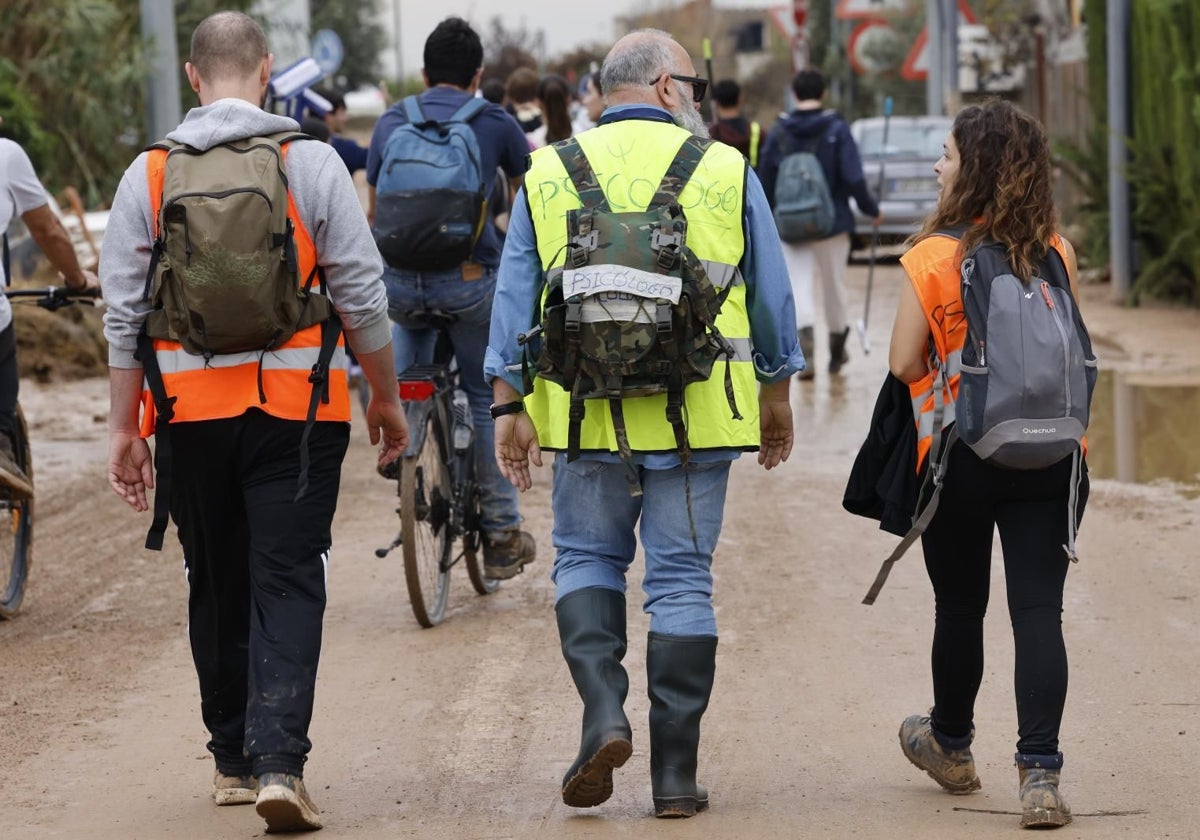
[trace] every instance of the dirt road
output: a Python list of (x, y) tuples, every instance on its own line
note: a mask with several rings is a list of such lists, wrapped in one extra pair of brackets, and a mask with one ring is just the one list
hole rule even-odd
[[(856, 351), (842, 381), (822, 376), (793, 394), (798, 442), (788, 465), (766, 474), (748, 458), (736, 464), (716, 565), (716, 600), (721, 631), (716, 690), (704, 726), (700, 774), (711, 790), (712, 811), (687, 822), (655, 821), (650, 812), (642, 613), (636, 580), (630, 587), (630, 711), (636, 748), (608, 804), (582, 813), (561, 805), (557, 785), (577, 746), (580, 707), (557, 647), (549, 572), (548, 468), (523, 500), (528, 526), (540, 543), (540, 561), (496, 594), (478, 598), (458, 573), (444, 625), (421, 631), (409, 612), (398, 554), (379, 561), (372, 552), (395, 534), (394, 496), (371, 469), (372, 453), (359, 426), (346, 464), (329, 579), (330, 595), (307, 781), (327, 823), (324, 838), (506, 838), (994, 838), (1017, 833), (1012, 652), (999, 563), (994, 564), (993, 614), (988, 617), (988, 666), (977, 710), (976, 754), (984, 790), (970, 797), (949, 797), (905, 761), (895, 741), (899, 721), (931, 703), (927, 661), (933, 599), (916, 550), (900, 563), (875, 607), (858, 603), (894, 539), (840, 509), (842, 487), (886, 365), (886, 343), (899, 268), (893, 263), (878, 270), (872, 355)], [(241, 838), (263, 833), (253, 808), (214, 808), (208, 794), (211, 770), (186, 641), (185, 590), (178, 547), (154, 555), (140, 548), (148, 520), (125, 508), (103, 483), (105, 381), (87, 380), (53, 387), (23, 385), (23, 402), (33, 425), (39, 486), (35, 567), (22, 615), (0, 629), (0, 838)], [(1070, 571), (1064, 621), (1073, 674), (1063, 732), (1064, 788), (1079, 818), (1056, 838), (1200, 838), (1200, 810), (1194, 790), (1200, 729), (1200, 576), (1194, 562), (1200, 499), (1174, 488), (1096, 481), (1079, 543), (1082, 562)], [(1165, 366), (1195, 377), (1189, 355), (1200, 347), (1196, 313), (1123, 314), (1098, 304), (1089, 319), (1115, 364)], [(859, 308), (865, 269), (857, 267), (851, 304)]]

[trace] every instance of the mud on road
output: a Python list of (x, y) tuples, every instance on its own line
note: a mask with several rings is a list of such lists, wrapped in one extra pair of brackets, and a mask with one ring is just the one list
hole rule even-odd
[[(894, 539), (840, 509), (841, 492), (883, 374), (898, 268), (893, 262), (877, 268), (871, 356), (857, 350), (840, 381), (823, 376), (793, 394), (798, 443), (789, 463), (766, 474), (747, 457), (736, 464), (715, 569), (720, 640), (716, 689), (703, 728), (700, 779), (710, 787), (713, 810), (686, 822), (655, 821), (650, 814), (644, 659), (645, 622), (636, 579), (630, 589), (629, 715), (634, 725), (634, 756), (616, 775), (616, 793), (607, 804), (581, 813), (561, 805), (557, 787), (578, 746), (579, 702), (557, 648), (550, 567), (549, 469), (541, 469), (521, 504), (541, 549), (536, 565), (489, 597), (476, 597), (463, 573), (456, 574), (445, 624), (421, 631), (409, 612), (399, 556), (373, 557), (396, 533), (394, 490), (372, 471), (372, 450), (356, 425), (336, 521), (325, 638), (306, 779), (326, 821), (322, 836), (354, 838), (676, 838), (1007, 838), (1017, 833), (1011, 642), (997, 545), (985, 680), (978, 703), (975, 751), (984, 790), (970, 797), (950, 797), (904, 760), (895, 737), (901, 719), (930, 705), (928, 662), (933, 600), (917, 551), (903, 558), (874, 608), (858, 603)], [(86, 380), (23, 385), (22, 400), (33, 429), (38, 487), (35, 562), (24, 611), (0, 629), (0, 835), (6, 838), (236, 838), (262, 835), (253, 808), (214, 808), (208, 794), (211, 774), (186, 638), (185, 588), (177, 545), (159, 554), (141, 549), (148, 518), (127, 510), (103, 482), (107, 382)], [(1199, 761), (1200, 574), (1194, 562), (1200, 502), (1178, 488), (1097, 481), (1078, 545), (1083, 560), (1069, 572), (1064, 620), (1072, 672), (1063, 736), (1065, 792), (1078, 816), (1057, 838), (1184, 838), (1200, 836), (1200, 810), (1193, 789)], [(1098, 301), (1088, 317), (1113, 363), (1195, 373), (1185, 361), (1200, 345), (1194, 313), (1127, 317)], [(853, 269), (851, 307), (861, 306), (865, 267)]]

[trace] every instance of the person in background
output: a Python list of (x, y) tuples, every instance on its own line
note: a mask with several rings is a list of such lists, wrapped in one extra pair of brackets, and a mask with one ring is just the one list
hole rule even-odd
[(713, 86), (716, 119), (709, 123), (709, 131), (712, 138), (727, 143), (740, 151), (753, 168), (757, 168), (761, 139), (761, 125), (756, 121), (749, 121), (742, 113), (744, 101), (743, 93), (737, 82), (731, 79), (722, 79)]
[[(512, 578), (537, 557), (534, 536), (520, 529), (517, 491), (503, 478), (493, 456), (493, 419), (490, 412), (491, 392), (482, 374), (497, 271), (501, 255), (495, 223), (486, 217), (469, 262), (443, 271), (402, 270), (385, 265), (383, 274), (389, 300), (389, 313), (402, 327), (397, 353), (398, 367), (431, 362), (438, 330), (410, 313), (441, 309), (457, 318), (447, 329), (474, 420), (476, 476), (480, 486), (482, 515), (484, 575), (493, 579)], [(463, 19), (452, 16), (441, 21), (425, 41), (423, 74), (428, 88), (419, 97), (421, 110), (429, 119), (448, 119), (476, 94), (483, 69), (483, 48), (478, 33)], [(502, 168), (513, 190), (520, 186), (529, 153), (528, 141), (514, 119), (497, 105), (490, 104), (468, 123), (478, 143), (481, 171), (486, 175)], [(369, 216), (374, 219), (377, 185), (383, 164), (383, 152), (391, 133), (407, 122), (403, 100), (399, 100), (380, 117), (373, 132), (368, 159)]]
[(332, 107), (329, 111), (321, 115), (331, 135), (330, 142), (352, 176), (357, 171), (365, 169), (367, 158), (367, 148), (348, 137), (343, 136), (345, 131), (348, 119), (348, 110), (342, 93), (332, 89), (317, 89), (314, 91), (330, 102)]
[[(78, 292), (99, 291), (96, 274), (81, 267), (69, 234), (51, 208), (48, 196), (23, 148), (10, 138), (0, 138), (0, 237), (4, 234), (13, 218), (20, 217), (34, 240), (53, 267), (57, 269), (67, 289)], [(16, 461), (12, 436), (16, 427), (19, 381), (12, 307), (6, 295), (0, 295), (0, 493), (23, 499), (33, 496), (33, 482)], [(3, 266), (3, 283), (6, 287), (12, 280), (8, 273), (10, 267), (6, 262)]]
[[(110, 391), (108, 480), (113, 490), (136, 511), (147, 511), (147, 489), (155, 486), (147, 435), (154, 422), (160, 469), (167, 451), (176, 479), (169, 482), (169, 507), (182, 547), (188, 593), (188, 633), (199, 682), (200, 710), (216, 766), (211, 794), (217, 806), (254, 803), (269, 832), (319, 829), (323, 823), (303, 783), (325, 612), (332, 523), (349, 435), (350, 407), (344, 367), (331, 363), (314, 423), (306, 422), (326, 329), (322, 322), (301, 329), (266, 357), (258, 350), (205, 357), (188, 354), (178, 341), (145, 337), (150, 306), (144, 292), (157, 234), (156, 210), (170, 168), (165, 149), (141, 153), (123, 174), (110, 214), (99, 267), (107, 306), (103, 322), (109, 347)], [(299, 275), (309, 276), (322, 266), (326, 291), (373, 391), (366, 415), (372, 443), (382, 442), (379, 462), (395, 460), (408, 444), (408, 428), (395, 385), (382, 265), (354, 187), (328, 144), (298, 139), (285, 146), (289, 220), (297, 234)], [(296, 121), (261, 110), (274, 59), (260, 25), (241, 12), (223, 11), (203, 19), (193, 34), (186, 75), (200, 102), (167, 139), (206, 152), (221, 144), (298, 129)], [(171, 420), (140, 411), (147, 400), (145, 374), (155, 366), (161, 371), (158, 382), (175, 411)], [(307, 457), (307, 488), (296, 497)], [(206, 242), (193, 245), (205, 257)]]
[[(931, 664), (934, 705), (927, 715), (913, 715), (902, 722), (898, 736), (904, 755), (950, 793), (964, 794), (981, 788), (970, 746), (975, 734), (974, 705), (984, 673), (984, 619), (989, 599), (993, 534), (998, 530), (1002, 546), (1006, 592), (1015, 646), (1016, 755), (1022, 828), (1053, 828), (1071, 822), (1072, 814), (1059, 788), (1063, 756), (1058, 739), (1067, 695), (1068, 667), (1062, 624), (1070, 518), (1081, 519), (1088, 491), (1086, 468), (1074, 487), (1072, 455), (1042, 470), (1009, 470), (985, 462), (961, 440), (951, 448), (939, 505), (921, 539), (926, 567), (935, 594)], [(934, 376), (929, 367), (931, 343), (948, 365), (960, 355), (967, 337), (967, 322), (962, 315), (960, 267), (965, 253), (984, 239), (1004, 245), (1012, 271), (1026, 284), (1055, 250), (1065, 269), (1073, 299), (1079, 301), (1077, 260), (1071, 244), (1056, 231), (1049, 143), (1039, 122), (1010, 103), (996, 99), (958, 112), (934, 170), (940, 187), (938, 203), (900, 261), (905, 271), (890, 345), (889, 366), (894, 377), (908, 384), (920, 420), (932, 414)], [(933, 435), (928, 429), (918, 440), (918, 462), (928, 459)], [(957, 396), (960, 375), (948, 379), (951, 406)], [(960, 239), (938, 234), (949, 228), (963, 231)]]
[(309, 135), (322, 142), (330, 143), (332, 136), (330, 129), (325, 121), (312, 116), (305, 116), (300, 122), (300, 130)]
[(541, 125), (543, 121), (542, 113), (537, 103), (538, 74), (533, 68), (521, 67), (513, 71), (506, 81), (507, 110), (516, 119), (522, 130), (527, 136)]
[(537, 86), (536, 103), (542, 115), (543, 124), (526, 134), (534, 149), (571, 137), (573, 132), (569, 109), (570, 92), (566, 80), (560, 76), (551, 74), (542, 77)]
[[(689, 817), (709, 807), (708, 791), (696, 781), (702, 719), (714, 684), (717, 644), (712, 567), (721, 526), (731, 463), (744, 451), (758, 451), (757, 463), (770, 470), (789, 458), (793, 437), (789, 376), (802, 366), (777, 231), (760, 185), (739, 153), (722, 143), (703, 143), (699, 163), (706, 188), (732, 199), (725, 205), (691, 201), (685, 208), (688, 248), (728, 283), (727, 298), (715, 321), (723, 336), (744, 349), (683, 390), (689, 458), (685, 464), (661, 395), (620, 399), (633, 464), (622, 463), (607, 399), (585, 399), (576, 459), (567, 458), (574, 410), (567, 391), (539, 376), (525, 395), (518, 336), (530, 329), (530, 312), (539, 311), (547, 274), (565, 265), (568, 215), (582, 208), (578, 192), (558, 186), (571, 179), (554, 146), (534, 151), (524, 187), (517, 195), (496, 291), (485, 375), (492, 382), (496, 416), (495, 456), (505, 476), (523, 491), (531, 486), (530, 463), (541, 466), (541, 446), (558, 450), (553, 466), (556, 615), (562, 653), (584, 706), (580, 751), (563, 778), (561, 796), (569, 807), (593, 807), (611, 796), (614, 771), (632, 754), (632, 730), (624, 710), (629, 678), (621, 663), (627, 648), (625, 580), (640, 538), (645, 555), (644, 608), (651, 616), (646, 652), (652, 797), (656, 817)], [(608, 105), (599, 126), (576, 138), (593, 172), (612, 176), (598, 179), (605, 198), (631, 211), (629, 183), (639, 179), (651, 187), (632, 193), (648, 204), (685, 142), (708, 134), (698, 108), (705, 86), (685, 49), (664, 31), (643, 29), (620, 38), (606, 58), (600, 73)], [(727, 386), (743, 414), (730, 420)]]
[(850, 329), (846, 298), (845, 275), (850, 249), (850, 235), (856, 223), (848, 202), (852, 196), (862, 213), (881, 222), (880, 210), (865, 181), (859, 151), (846, 122), (837, 112), (823, 109), (825, 78), (818, 69), (810, 67), (798, 72), (791, 81), (796, 110), (778, 121), (771, 129), (762, 150), (758, 171), (768, 198), (774, 206), (776, 180), (781, 161), (790, 151), (813, 146), (828, 185), (835, 209), (833, 232), (826, 238), (803, 243), (782, 243), (793, 290), (799, 339), (809, 367), (798, 376), (804, 381), (815, 376), (814, 352), (815, 313), (813, 271), (820, 277), (829, 343), (828, 372), (836, 375), (849, 359), (846, 347)]
[(601, 115), (604, 109), (604, 101), (599, 89), (599, 73), (589, 73), (583, 77), (579, 84), (579, 98), (581, 107), (573, 123), (573, 131), (576, 135), (598, 124)]

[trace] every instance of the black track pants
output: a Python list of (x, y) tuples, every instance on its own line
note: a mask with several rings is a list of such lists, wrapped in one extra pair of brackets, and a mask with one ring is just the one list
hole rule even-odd
[[(960, 442), (952, 453), (938, 511), (922, 539), (926, 567), (935, 592), (935, 626), (931, 658), (934, 688), (933, 726), (944, 734), (957, 737), (971, 733), (974, 705), (984, 669), (983, 621), (988, 603), (993, 532), (998, 528), (1003, 552), (1009, 611), (1015, 640), (1015, 682), (1019, 739), (1016, 750), (1026, 754), (1049, 755), (1058, 752), (1058, 737), (1067, 689), (1068, 668), (1061, 621), (1065, 577), (1069, 562), (1062, 547), (1066, 542), (1071, 458), (1040, 471), (1004, 470), (984, 463)], [(1087, 494), (1085, 477), (1081, 494)]]
[(212, 738), (208, 745), (221, 772), (234, 775), (280, 772), (300, 775), (311, 744), (307, 734), (312, 712), (326, 598), (326, 569), (341, 469), (349, 438), (349, 424), (326, 422), (315, 424), (309, 436), (309, 487), (304, 498), (296, 502), (302, 422), (280, 420), (253, 409), (238, 418), (175, 424), (171, 428), (174, 462), (169, 504), (183, 548), (189, 586), (189, 637), (200, 686), (202, 718)]
[(11, 436), (16, 426), (15, 413), (18, 401), (19, 383), (14, 324), (10, 323), (7, 327), (0, 331), (0, 432)]

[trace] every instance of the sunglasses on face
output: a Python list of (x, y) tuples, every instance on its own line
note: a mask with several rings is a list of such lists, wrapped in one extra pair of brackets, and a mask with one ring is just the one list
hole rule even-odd
[[(708, 80), (703, 78), (681, 75), (671, 73), (667, 75), (674, 80), (690, 84), (692, 88), (692, 96), (694, 104), (699, 104), (702, 102), (708, 86)], [(646, 84), (653, 86), (659, 82), (657, 78)]]

